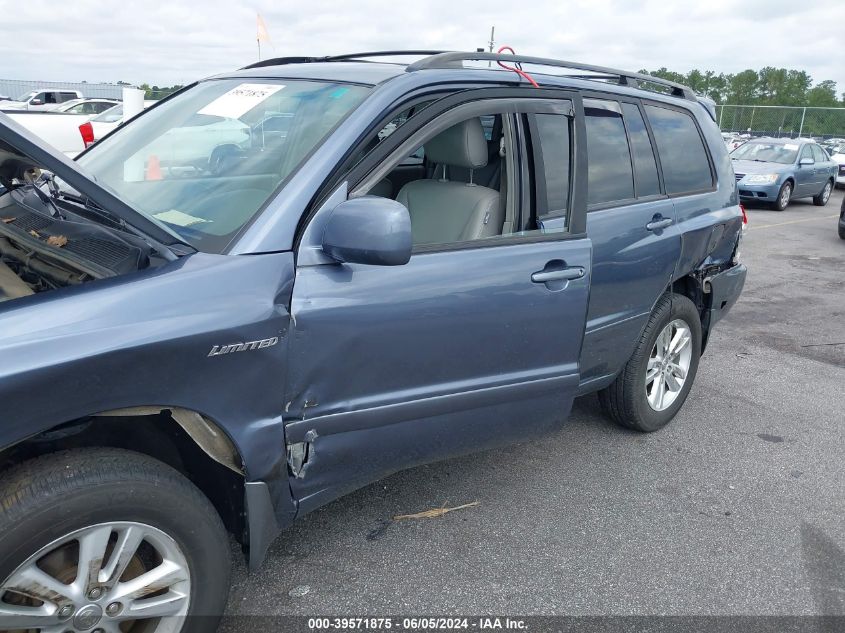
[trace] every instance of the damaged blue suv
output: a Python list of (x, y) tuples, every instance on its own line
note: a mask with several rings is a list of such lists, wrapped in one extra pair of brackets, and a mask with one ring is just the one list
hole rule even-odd
[[(412, 64), (391, 63), (387, 54), (274, 59), (190, 85), (128, 122), (71, 162), (0, 114), (0, 630), (79, 631), (209, 631), (225, 605), (229, 581), (228, 532), (242, 544), (252, 569), (260, 563), (271, 541), (296, 518), (398, 469), (517, 441), (559, 428), (579, 395), (595, 392), (613, 420), (636, 431), (657, 431), (676, 415), (690, 392), (712, 328), (738, 300), (747, 270), (738, 260), (744, 218), (730, 161), (708, 103), (680, 84), (593, 65), (497, 54), (415, 51)], [(520, 74), (488, 63), (522, 63)]]

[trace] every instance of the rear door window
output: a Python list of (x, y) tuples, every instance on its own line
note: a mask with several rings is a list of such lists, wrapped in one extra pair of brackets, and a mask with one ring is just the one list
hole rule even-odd
[(621, 108), (617, 102), (594, 99), (584, 99), (588, 164), (588, 205), (594, 205), (632, 199), (634, 198), (633, 172), (630, 153)]
[(811, 145), (814, 158), (815, 162), (825, 162), (829, 160), (824, 151), (820, 146), (816, 145)]
[(542, 164), (543, 180), (537, 193), (538, 205), (537, 213), (539, 222), (555, 217), (564, 217), (568, 214), (569, 203), (571, 160), (571, 117), (559, 114), (535, 114), (534, 119), (538, 141), (537, 156)]
[(681, 111), (660, 106), (646, 105), (645, 109), (653, 132), (662, 168), (667, 193), (676, 195), (713, 189), (713, 177), (707, 153), (699, 131), (691, 115)]
[(660, 187), (657, 167), (651, 141), (640, 110), (636, 105), (629, 103), (623, 103), (622, 107), (631, 147), (635, 169), (635, 186), (637, 198), (660, 194)]

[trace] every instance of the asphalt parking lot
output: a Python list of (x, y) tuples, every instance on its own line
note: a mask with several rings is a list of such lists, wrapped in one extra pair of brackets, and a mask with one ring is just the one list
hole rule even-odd
[[(845, 613), (845, 244), (835, 231), (843, 191), (837, 190), (825, 208), (800, 200), (781, 213), (763, 208), (751, 209), (742, 255), (750, 271), (741, 301), (715, 331), (687, 403), (669, 428), (646, 436), (617, 428), (602, 417), (595, 396), (577, 402), (570, 420), (556, 434), (520, 445), (409, 470), (365, 488), (303, 518), (275, 543), (262, 570), (247, 576), (239, 559), (228, 611), (231, 615), (563, 614), (792, 615)], [(392, 516), (478, 501), (479, 505), (434, 519), (391, 521)], [(226, 630), (240, 630), (235, 621)]]

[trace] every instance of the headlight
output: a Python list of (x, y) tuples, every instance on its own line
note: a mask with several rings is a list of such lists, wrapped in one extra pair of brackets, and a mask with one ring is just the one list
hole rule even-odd
[(752, 174), (754, 175), (749, 175), (744, 178), (743, 182), (747, 184), (771, 184), (777, 182), (780, 174)]

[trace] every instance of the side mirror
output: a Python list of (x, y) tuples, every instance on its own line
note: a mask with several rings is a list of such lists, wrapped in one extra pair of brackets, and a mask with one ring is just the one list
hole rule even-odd
[(800, 167), (801, 166), (805, 166), (814, 165), (815, 163), (814, 159), (812, 158), (801, 158), (799, 162)]
[(40, 99), (34, 99), (30, 101), (30, 105), (39, 106), (37, 105), (42, 105), (42, 100)]
[(364, 197), (347, 200), (337, 205), (327, 221), (322, 238), (322, 250), (332, 258), (339, 262), (375, 265), (403, 265), (409, 261), (412, 249), (411, 225), (409, 212), (405, 206), (393, 199), (376, 197)]

